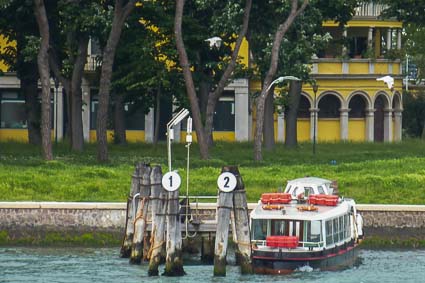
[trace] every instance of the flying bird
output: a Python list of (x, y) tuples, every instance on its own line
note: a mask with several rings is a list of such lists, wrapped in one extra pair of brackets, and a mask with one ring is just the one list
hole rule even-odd
[(390, 76), (385, 76), (383, 77), (378, 78), (375, 80), (380, 81), (382, 81), (387, 84), (388, 87), (392, 92), (394, 88), (394, 78)]
[(206, 42), (210, 42), (209, 43), (210, 48), (217, 47), (215, 48), (220, 48), (222, 40), (220, 37), (214, 36), (216, 37), (212, 37), (205, 40)]

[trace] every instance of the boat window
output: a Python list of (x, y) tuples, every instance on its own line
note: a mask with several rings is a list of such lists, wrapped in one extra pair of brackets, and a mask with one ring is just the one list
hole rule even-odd
[(299, 187), (295, 187), (292, 192), (292, 196), (296, 197), (300, 194), (304, 193), (303, 188)]
[(324, 190), (323, 186), (318, 186), (318, 193), (321, 194), (325, 194), (325, 190)]
[(307, 197), (312, 193), (314, 192), (312, 187), (304, 187), (304, 196)]
[(326, 220), (326, 244), (329, 245), (333, 244), (334, 240), (333, 242), (333, 233), (332, 224), (332, 220), (328, 220), (327, 222)]
[(335, 244), (337, 241), (338, 243), (340, 239), (339, 238), (339, 225), (338, 218), (334, 218), (333, 221), (333, 237)]
[(344, 215), (345, 232), (345, 238), (349, 238), (351, 236), (350, 233), (351, 229), (350, 218), (348, 214), (346, 214), (347, 215)]
[(345, 238), (344, 232), (345, 228), (344, 223), (344, 218), (345, 217), (341, 216), (339, 218), (339, 239), (342, 240)]
[(271, 220), (271, 235), (287, 235), (287, 223), (283, 220)]
[(267, 235), (267, 220), (257, 219), (253, 219), (252, 222), (252, 236), (253, 240), (265, 240)]
[(285, 189), (285, 193), (290, 193), (290, 190), (292, 186), (288, 184), (286, 188)]
[(321, 240), (321, 221), (306, 221), (305, 224), (305, 238), (307, 242), (320, 242)]

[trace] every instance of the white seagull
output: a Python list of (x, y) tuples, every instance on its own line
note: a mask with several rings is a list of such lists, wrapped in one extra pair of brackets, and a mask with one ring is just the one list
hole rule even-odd
[(204, 41), (210, 42), (209, 43), (210, 48), (217, 47), (215, 48), (220, 48), (222, 40), (220, 37), (215, 36), (210, 38), (209, 38)]
[(382, 77), (375, 79), (378, 81), (384, 81), (384, 83), (386, 83), (388, 87), (391, 91), (394, 89), (394, 78), (392, 77), (387, 75), (387, 76)]

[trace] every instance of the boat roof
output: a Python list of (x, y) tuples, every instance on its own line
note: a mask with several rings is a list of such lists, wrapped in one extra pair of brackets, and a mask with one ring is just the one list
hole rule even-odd
[(264, 204), (260, 201), (255, 209), (251, 212), (250, 217), (253, 219), (270, 219), (293, 220), (308, 220), (308, 221), (329, 219), (334, 217), (342, 215), (350, 211), (354, 203), (353, 201), (341, 200), (336, 206), (332, 206), (316, 205), (317, 211), (299, 211), (297, 207), (309, 205), (305, 203), (300, 203), (292, 202), (292, 203), (283, 205), (283, 210), (266, 210), (262, 208)]
[(299, 178), (291, 180), (288, 181), (288, 184), (295, 185), (316, 185), (331, 184), (332, 182), (331, 180), (315, 177), (302, 177), (304, 178)]

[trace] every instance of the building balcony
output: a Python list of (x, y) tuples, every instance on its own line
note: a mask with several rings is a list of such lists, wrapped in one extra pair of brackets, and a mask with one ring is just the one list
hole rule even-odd
[(359, 5), (355, 10), (355, 13), (354, 18), (361, 18), (378, 19), (378, 18), (386, 8), (386, 5), (371, 1), (369, 2), (364, 2)]
[(343, 59), (341, 58), (319, 58), (312, 61), (312, 74), (316, 76), (333, 77), (351, 77), (355, 78), (376, 76), (386, 74), (397, 76), (401, 75), (401, 61), (398, 59), (380, 59), (358, 58)]

